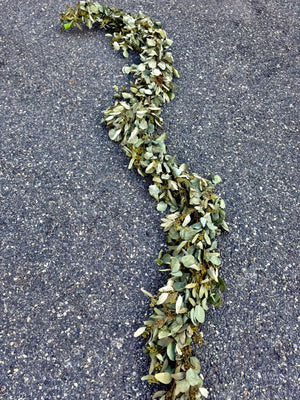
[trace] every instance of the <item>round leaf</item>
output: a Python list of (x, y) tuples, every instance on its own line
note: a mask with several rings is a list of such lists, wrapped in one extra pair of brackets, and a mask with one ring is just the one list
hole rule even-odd
[(198, 375), (197, 371), (194, 369), (190, 368), (186, 373), (186, 379), (187, 381), (191, 386), (202, 385), (202, 380)]
[(184, 393), (188, 391), (190, 386), (189, 382), (185, 379), (182, 380), (177, 382), (176, 385), (176, 391), (179, 395), (179, 393)]
[(158, 379), (156, 380), (164, 384), (169, 384), (172, 380), (171, 374), (167, 372), (162, 372), (164, 373), (159, 373), (155, 374), (155, 378)]

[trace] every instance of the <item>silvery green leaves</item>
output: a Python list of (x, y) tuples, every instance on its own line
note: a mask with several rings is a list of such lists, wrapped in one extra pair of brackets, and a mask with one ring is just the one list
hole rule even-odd
[(220, 261), (216, 238), (223, 230), (228, 230), (225, 220), (225, 202), (214, 193), (214, 185), (222, 181), (218, 175), (213, 175), (210, 181), (190, 172), (187, 164), (178, 164), (175, 158), (168, 154), (165, 142), (166, 134), (158, 135), (157, 131), (163, 124), (161, 113), (163, 104), (174, 98), (173, 77), (180, 77), (173, 65), (173, 57), (169, 48), (172, 43), (159, 23), (141, 14), (133, 15), (127, 14), (122, 10), (116, 10), (95, 2), (80, 1), (74, 9), (69, 8), (61, 17), (64, 30), (84, 24), (90, 28), (94, 24), (112, 31), (111, 42), (114, 49), (121, 52), (126, 59), (132, 49), (140, 55), (139, 63), (123, 66), (123, 74), (130, 74), (132, 81), (129, 88), (115, 88), (116, 103), (105, 110), (103, 120), (109, 129), (109, 137), (114, 141), (119, 142), (130, 160), (128, 168), (135, 166), (141, 176), (151, 176), (153, 182), (149, 187), (149, 193), (157, 203), (157, 211), (167, 213), (161, 220), (161, 225), (167, 234), (167, 249), (160, 253), (156, 261), (164, 271), (168, 271), (170, 276), (167, 282), (160, 288), (155, 296), (143, 289), (145, 295), (151, 297), (152, 314), (142, 327), (135, 330), (134, 337), (147, 337), (146, 352), (150, 358), (149, 374), (142, 378), (152, 383), (172, 384), (169, 391), (158, 391), (153, 398), (164, 400), (168, 398), (184, 400), (207, 397), (208, 391), (203, 388), (199, 361), (192, 353), (192, 341), (201, 344), (202, 336), (197, 330), (205, 320), (205, 312), (210, 304), (218, 307), (221, 303), (221, 290), (225, 290), (225, 284), (219, 276)]

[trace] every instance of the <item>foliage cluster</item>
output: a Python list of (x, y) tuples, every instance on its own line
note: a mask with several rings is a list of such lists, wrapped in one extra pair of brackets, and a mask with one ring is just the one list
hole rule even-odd
[(217, 250), (216, 237), (224, 230), (228, 229), (225, 220), (225, 202), (213, 192), (215, 184), (221, 181), (217, 175), (208, 180), (188, 171), (187, 164), (178, 164), (175, 158), (168, 154), (165, 142), (166, 135), (155, 133), (163, 124), (161, 113), (163, 104), (174, 98), (173, 77), (180, 77), (173, 65), (173, 59), (170, 47), (172, 43), (159, 23), (141, 14), (133, 15), (93, 2), (80, 1), (74, 9), (69, 8), (61, 17), (63, 24), (62, 30), (67, 29), (74, 25), (80, 28), (80, 24), (84, 24), (91, 28), (94, 24), (113, 32), (111, 43), (115, 50), (122, 50), (124, 57), (128, 57), (129, 49), (138, 52), (141, 63), (123, 67), (124, 74), (133, 74), (134, 80), (128, 89), (124, 87), (117, 91), (115, 104), (104, 111), (104, 119), (109, 130), (109, 137), (120, 144), (130, 158), (129, 168), (135, 167), (142, 176), (151, 176), (153, 181), (149, 188), (149, 192), (157, 202), (157, 209), (162, 212), (168, 210), (168, 214), (162, 219), (162, 226), (167, 234), (168, 245), (166, 251), (161, 251), (156, 261), (164, 270), (170, 272), (170, 278), (154, 297), (143, 289), (144, 294), (151, 296), (152, 315), (133, 335), (147, 337), (146, 351), (151, 361), (148, 375), (141, 378), (151, 383), (171, 384), (168, 390), (155, 392), (154, 399), (167, 400), (176, 399), (185, 400), (200, 399), (208, 395), (207, 389), (203, 388), (199, 360), (193, 355), (192, 342), (202, 343), (202, 334), (198, 331), (199, 325), (204, 322), (209, 303), (219, 307), (221, 303), (220, 290), (225, 290), (225, 285), (218, 273), (221, 262)]

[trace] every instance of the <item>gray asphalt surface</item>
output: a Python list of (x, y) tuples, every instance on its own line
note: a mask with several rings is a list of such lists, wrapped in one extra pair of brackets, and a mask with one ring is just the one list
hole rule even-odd
[[(109, 41), (100, 30), (72, 30), (59, 35), (59, 14), (64, 11), (68, 0), (0, 1), (1, 27), (0, 72), (1, 76), (0, 105), (1, 130), (0, 159), (0, 400), (88, 399), (107, 400), (149, 399), (156, 388), (139, 380), (148, 371), (148, 359), (143, 353), (143, 342), (131, 336), (149, 314), (149, 303), (139, 288), (155, 292), (167, 278), (153, 261), (164, 244), (164, 236), (159, 225), (160, 216), (148, 191), (148, 183), (135, 172), (127, 170), (128, 160), (118, 145), (109, 140), (106, 128), (101, 124), (102, 110), (113, 104), (113, 86), (128, 82), (120, 71), (127, 61), (109, 46)], [(297, 49), (297, 0), (152, 1), (113, 0), (108, 4), (134, 13), (139, 11), (160, 21), (174, 43), (172, 47), (176, 67), (181, 73), (176, 99), (166, 107), (163, 114), (170, 152), (191, 166), (191, 170), (205, 176), (218, 172), (224, 179), (217, 189), (227, 203), (227, 219), (231, 232), (220, 237), (219, 242), (223, 263), (221, 267), (227, 286), (222, 307), (209, 312), (203, 328), (205, 344), (196, 350), (202, 362), (202, 370), (211, 400), (295, 400), (299, 398), (298, 243), (297, 195), (299, 151), (297, 103), (299, 61)]]

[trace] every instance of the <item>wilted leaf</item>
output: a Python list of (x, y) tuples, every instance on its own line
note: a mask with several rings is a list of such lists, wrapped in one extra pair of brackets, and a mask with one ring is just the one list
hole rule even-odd
[(153, 296), (151, 293), (146, 290), (142, 288), (141, 287), (141, 291), (146, 295), (152, 298)]

